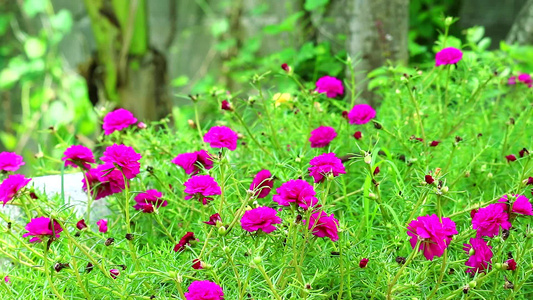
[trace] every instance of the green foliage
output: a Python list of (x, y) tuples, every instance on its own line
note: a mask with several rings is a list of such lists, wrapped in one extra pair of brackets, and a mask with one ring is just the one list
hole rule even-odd
[[(388, 79), (374, 83), (373, 90), (384, 98), (373, 122), (351, 126), (341, 112), (353, 108), (347, 97), (356, 84), (348, 83), (344, 97), (330, 98), (312, 91), (315, 82), (303, 79), (294, 71), (287, 73), (277, 66), (268, 72), (252, 76), (251, 86), (257, 92), (250, 95), (229, 94), (222, 88), (207, 88), (207, 93), (195, 96), (192, 105), (173, 109), (173, 127), (168, 119), (149, 124), (146, 129), (130, 128), (99, 138), (95, 156), (100, 157), (105, 148), (115, 143), (131, 146), (142, 155), (141, 172), (124, 191), (107, 197), (109, 232), (100, 234), (95, 223), (101, 216), (82, 214), (90, 228), (79, 232), (74, 226), (82, 216), (66, 205), (68, 199), (47, 197), (37, 190), (38, 200), (33, 199), (24, 191), (7, 205), (26, 205), (35, 212), (15, 220), (0, 211), (1, 218), (12, 222), (10, 230), (1, 222), (0, 252), (15, 263), (3, 273), (10, 276), (12, 284), (0, 284), (2, 291), (17, 299), (45, 297), (83, 298), (87, 292), (93, 298), (128, 298), (140, 299), (182, 297), (192, 281), (209, 280), (223, 287), (225, 299), (312, 299), (415, 298), (452, 299), (466, 297), (527, 299), (533, 292), (530, 282), (533, 264), (531, 216), (514, 216), (508, 238), (501, 235), (486, 239), (492, 248), (491, 270), (471, 276), (465, 263), (470, 256), (462, 249), (476, 233), (472, 226), (471, 210), (485, 207), (505, 195), (518, 194), (530, 196), (531, 185), (525, 185), (533, 172), (532, 154), (518, 155), (521, 148), (533, 149), (533, 142), (529, 130), (533, 124), (533, 107), (528, 103), (533, 89), (521, 84), (508, 86), (506, 69), (515, 69), (509, 47), (497, 52), (482, 51), (478, 44), (483, 38), (474, 29), (467, 41), (463, 59), (455, 65), (419, 69), (390, 66), (371, 72), (371, 77)], [(346, 173), (313, 185), (322, 211), (332, 214), (339, 220), (339, 241), (316, 237), (300, 219), (309, 220), (310, 212), (297, 207), (285, 207), (278, 212), (283, 221), (272, 234), (250, 233), (241, 229), (240, 220), (245, 210), (261, 206), (280, 208), (272, 199), (278, 187), (289, 180), (300, 178), (312, 183), (308, 168), (313, 157), (330, 151), (343, 158)], [(420, 216), (432, 214), (452, 219), (459, 233), (453, 237), (444, 255), (430, 261), (412, 248), (405, 225)], [(191, 177), (170, 161), (179, 154), (206, 149), (213, 155), (213, 168), (200, 172), (213, 176), (223, 193), (206, 206), (195, 200), (186, 201), (184, 183)], [(22, 238), (25, 223), (37, 215), (55, 217), (65, 229), (45, 253), (46, 243), (32, 245)], [(207, 129), (219, 125), (228, 126), (240, 134), (236, 151), (212, 148), (202, 140)], [(162, 191), (169, 205), (149, 214), (132, 209), (134, 196), (149, 189)], [(274, 188), (266, 198), (255, 199), (249, 191), (253, 176), (261, 169), (269, 169), (275, 177)], [(332, 126), (338, 136), (325, 148), (310, 148), (309, 133), (319, 126)], [(60, 155), (45, 151), (37, 164), (42, 171), (61, 170)], [(181, 252), (171, 251), (185, 232), (194, 232), (196, 239)], [(300, 50), (304, 61), (318, 59), (319, 46), (307, 45)], [(519, 265), (514, 272), (500, 267), (508, 258), (509, 251)], [(221, 214), (222, 222), (214, 226), (204, 224), (214, 212)], [(285, 102), (273, 94), (286, 91), (285, 86), (293, 87)], [(220, 111), (221, 100), (229, 100), (233, 111)], [(57, 263), (69, 263), (70, 267), (56, 272), (51, 267)], [(62, 118), (70, 118), (69, 108), (57, 106)], [(195, 258), (204, 263), (204, 269), (196, 270), (191, 267)], [(120, 275), (114, 280), (108, 275), (109, 269), (120, 269)], [(65, 141), (56, 145), (61, 152), (73, 143)], [(362, 257), (370, 259), (365, 269), (358, 266)], [(208, 108), (211, 113), (200, 118), (198, 111)], [(425, 175), (434, 176), (435, 183), (426, 184)], [(352, 138), (354, 131), (362, 131), (362, 139)], [(516, 155), (517, 161), (507, 161), (505, 155)], [(448, 35), (440, 41), (455, 43)], [(130, 241), (124, 237), (131, 232), (135, 238)], [(114, 238), (114, 243), (106, 245), (108, 238)], [(87, 263), (95, 264), (89, 273)]]
[[(42, 18), (50, 26), (43, 27), (34, 35), (30, 35), (18, 27), (11, 27), (9, 23), (12, 17), (12, 13), (0, 13), (0, 35), (7, 41), (1, 46), (0, 61), (0, 90), (14, 98), (12, 111), (5, 111), (1, 113), (7, 114), (18, 123), (11, 128), (1, 128), (0, 140), (1, 147), (11, 151), (15, 150), (19, 151), (23, 149), (28, 158), (33, 156), (38, 150), (38, 146), (47, 152), (51, 150), (56, 142), (74, 134), (79, 134), (83, 137), (92, 135), (96, 128), (96, 117), (87, 96), (87, 90), (85, 82), (82, 78), (65, 69), (63, 58), (58, 55), (58, 49), (64, 36), (70, 32), (73, 22), (71, 12), (62, 9), (55, 14), (49, 1), (40, 1), (25, 0), (22, 5), (23, 11), (30, 18)], [(49, 128), (53, 128), (57, 135), (49, 140), (40, 139), (41, 133)], [(21, 37), (20, 42), (14, 39), (13, 35)]]

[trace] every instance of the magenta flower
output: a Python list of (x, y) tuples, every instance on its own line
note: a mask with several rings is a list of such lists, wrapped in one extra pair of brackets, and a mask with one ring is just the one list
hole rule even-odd
[(163, 194), (155, 189), (150, 189), (143, 193), (139, 193), (134, 199), (137, 203), (133, 206), (136, 210), (140, 210), (146, 213), (151, 213), (154, 211), (154, 207), (164, 207), (168, 205), (168, 201), (161, 199)]
[(16, 197), (20, 190), (24, 188), (32, 179), (27, 178), (23, 175), (19, 174), (14, 174), (8, 176), (0, 185), (0, 201), (2, 201), (4, 206), (5, 206), (7, 202), (12, 201)]
[(346, 173), (345, 168), (342, 163), (340, 159), (336, 157), (334, 153), (324, 153), (310, 160), (310, 164), (312, 167), (308, 168), (310, 176), (314, 177), (314, 182), (317, 183), (322, 182), (326, 176), (330, 174), (334, 177)]
[(105, 163), (107, 164), (100, 165), (95, 168), (91, 169), (85, 174), (86, 178), (82, 179), (83, 186), (82, 187), (85, 192), (88, 192), (89, 187), (91, 195), (96, 201), (112, 194), (122, 192), (125, 188), (125, 182), (121, 172), (115, 168), (115, 166), (111, 163)]
[[(523, 195), (515, 195), (513, 196), (517, 199), (512, 203), (511, 211), (510, 212), (515, 214), (528, 215), (533, 215), (533, 209), (532, 205), (527, 197)], [(507, 195), (504, 195), (500, 200), (499, 198), (499, 202), (507, 203), (508, 199)], [(508, 209), (503, 209), (506, 210)]]
[(337, 134), (334, 129), (335, 128), (324, 126), (320, 126), (311, 132), (311, 135), (309, 139), (312, 148), (319, 148), (328, 146), (331, 141), (337, 136)]
[(232, 105), (226, 100), (223, 100), (221, 103), (221, 109), (227, 111), (232, 111), (233, 109)]
[(202, 168), (207, 170), (213, 168), (213, 158), (208, 152), (204, 150), (193, 152), (180, 154), (171, 161), (173, 163), (183, 168), (186, 174), (195, 175), (199, 173)]
[(370, 105), (366, 104), (356, 104), (350, 111), (348, 115), (349, 123), (351, 124), (355, 124), (360, 125), (368, 123), (372, 119), (376, 117), (376, 112)]
[(507, 265), (507, 270), (514, 271), (516, 270), (517, 266), (517, 264), (515, 260), (511, 258), (506, 261), (505, 260), (506, 267)]
[(203, 281), (196, 281), (192, 282), (188, 288), (188, 292), (184, 294), (186, 300), (224, 300), (224, 295), (223, 291), (221, 287), (215, 283), (207, 280)]
[(120, 275), (120, 271), (117, 269), (110, 269), (110, 276), (114, 279), (115, 279)]
[(410, 242), (413, 249), (415, 248), (418, 240), (420, 240), (419, 251), (423, 250), (425, 258), (432, 261), (435, 256), (440, 257), (444, 252), (444, 251), (449, 245), (454, 235), (458, 234), (455, 224), (451, 219), (443, 217), (441, 221), (437, 215), (433, 214), (434, 215), (421, 216), (409, 223), (407, 227), (407, 234), (411, 237)]
[(108, 230), (108, 225), (107, 227), (108, 222), (107, 219), (102, 219), (96, 222), (96, 223), (99, 227), (99, 232), (104, 233), (106, 233)]
[(321, 212), (316, 212), (311, 215), (310, 220), (308, 224), (308, 229), (312, 230), (312, 234), (318, 237), (328, 237), (334, 242), (338, 240), (338, 231), (339, 221), (334, 217), (334, 213), (328, 216), (326, 212), (320, 211)]
[(13, 152), (1, 152), (0, 155), (0, 171), (13, 172), (17, 171), (21, 166), (26, 164), (23, 161), (23, 157)]
[(249, 210), (245, 212), (240, 221), (243, 229), (250, 232), (255, 232), (261, 230), (266, 233), (270, 233), (277, 229), (273, 224), (278, 224), (282, 223), (282, 219), (277, 215), (277, 211), (275, 209), (268, 207), (264, 206), (262, 207), (258, 207), (254, 209)]
[(270, 192), (273, 187), (273, 181), (271, 172), (268, 170), (261, 170), (261, 171), (257, 173), (252, 182), (250, 188), (250, 190), (254, 192), (254, 196), (257, 198), (265, 198)]
[(505, 156), (505, 157), (508, 163), (509, 162), (513, 162), (517, 160), (516, 156), (513, 154), (512, 154)]
[(101, 160), (105, 162), (112, 163), (118, 166), (123, 173), (126, 178), (131, 179), (135, 178), (140, 171), (140, 165), (139, 161), (142, 157), (140, 154), (136, 153), (134, 149), (131, 147), (123, 145), (114, 144), (111, 146), (107, 147), (103, 154)]
[(220, 216), (219, 213), (214, 213), (216, 214), (211, 215), (209, 219), (210, 220), (202, 223), (204, 223), (208, 225), (216, 226), (218, 224), (216, 223), (221, 223), (222, 221)]
[(304, 180), (298, 179), (296, 180), (289, 180), (288, 182), (284, 183), (278, 188), (276, 190), (277, 194), (273, 196), (273, 201), (277, 203), (282, 206), (289, 206), (291, 202), (296, 204), (306, 210), (311, 207), (315, 206), (318, 202), (318, 199), (315, 197), (316, 193), (312, 185), (311, 185)]
[(533, 85), (533, 81), (531, 75), (527, 74), (528, 73), (524, 73), (522, 74), (521, 74), (517, 77), (518, 81), (519, 81), (525, 84), (529, 87), (531, 88)]
[(211, 148), (226, 148), (232, 151), (236, 150), (237, 144), (238, 136), (236, 132), (225, 126), (215, 126), (210, 128), (210, 130), (205, 134), (203, 138), (204, 142), (209, 143)]
[(215, 180), (209, 175), (197, 175), (188, 179), (184, 184), (185, 188), (184, 192), (188, 194), (185, 198), (186, 201), (192, 198), (199, 200), (202, 204), (206, 205), (214, 199), (205, 196), (221, 195), (221, 190), (219, 186)]
[(38, 243), (42, 241), (42, 239), (46, 237), (52, 239), (58, 238), (60, 237), (59, 233), (63, 231), (63, 230), (57, 221), (54, 220), (53, 223), (49, 218), (45, 217), (38, 217), (31, 220), (25, 227), (28, 232), (23, 235), (22, 237), (34, 236), (28, 241), (31, 243)]
[(132, 113), (125, 109), (120, 108), (114, 111), (110, 112), (104, 117), (103, 122), (104, 135), (109, 135), (116, 131), (120, 131), (136, 123), (137, 119), (133, 115)]
[(76, 168), (79, 166), (87, 170), (91, 168), (90, 163), (95, 163), (94, 155), (90, 149), (82, 145), (73, 145), (67, 148), (62, 159), (65, 163), (65, 167), (70, 166)]
[(88, 226), (86, 224), (84, 219), (82, 219), (76, 223), (76, 226), (78, 230), (83, 230), (87, 228)]
[(198, 259), (193, 259), (193, 263), (192, 268), (198, 270), (203, 269), (202, 261), (201, 261)]
[(5, 276), (4, 279), (4, 280), (6, 284), (10, 284), (11, 282), (10, 277), (9, 276)]
[(174, 252), (180, 252), (184, 250), (186, 245), (191, 245), (191, 241), (195, 241), (196, 239), (193, 232), (187, 232), (174, 247)]
[(452, 47), (448, 47), (443, 49), (436, 54), (436, 61), (435, 66), (455, 64), (461, 60), (463, 55), (462, 51), (456, 48)]
[(361, 268), (365, 268), (367, 266), (369, 259), (367, 258), (362, 258), (359, 263), (359, 267)]
[(488, 246), (487, 242), (480, 238), (470, 238), (470, 244), (464, 244), (464, 249), (470, 256), (465, 265), (471, 267), (465, 272), (474, 274), (479, 272), (483, 272), (488, 269), (488, 270), (492, 269), (490, 265), (493, 254), (491, 250), (492, 246)]
[(484, 208), (480, 208), (474, 216), (472, 220), (473, 229), (477, 230), (477, 238), (485, 236), (489, 237), (493, 237), (498, 235), (500, 231), (500, 227), (507, 230), (511, 228), (511, 223), (508, 221), (509, 217), (505, 210), (505, 206), (500, 203), (494, 203)]
[(334, 98), (339, 95), (343, 95), (344, 91), (343, 84), (342, 86), (342, 81), (334, 77), (328, 76), (324, 76), (319, 79), (316, 83), (316, 87), (315, 91), (319, 93), (326, 93), (327, 98)]

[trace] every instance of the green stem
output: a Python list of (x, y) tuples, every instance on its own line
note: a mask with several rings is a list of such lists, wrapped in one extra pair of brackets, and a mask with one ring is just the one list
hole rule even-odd
[(59, 299), (64, 300), (64, 299), (58, 291), (55, 285), (54, 284), (50, 274), (49, 266), (48, 265), (48, 242), (43, 242), (44, 248), (44, 269), (45, 275), (54, 293)]
[(247, 133), (258, 147), (269, 156), (271, 156), (271, 153), (267, 150), (257, 141), (252, 133), (240, 115), (237, 112), (235, 108), (234, 113), (234, 114), (243, 126), (245, 129)]
[(447, 249), (445, 249), (443, 259), (439, 278), (436, 285), (433, 289), (432, 292), (428, 298), (428, 300), (432, 299), (436, 294), (439, 287), (443, 279), (446, 268), (447, 260)]
[(414, 258), (419, 251), (419, 247), (421, 242), (420, 238), (417, 242), (417, 243), (406, 262), (402, 266), (388, 286), (386, 298), (388, 300), (392, 299), (392, 296), (391, 296), (394, 285), (395, 285), (400, 277), (407, 266)]
[(267, 273), (265, 271), (261, 263), (255, 265), (257, 266), (257, 267), (267, 282), (268, 285), (274, 296), (277, 300), (282, 300), (282, 299), (277, 292), (276, 289)]

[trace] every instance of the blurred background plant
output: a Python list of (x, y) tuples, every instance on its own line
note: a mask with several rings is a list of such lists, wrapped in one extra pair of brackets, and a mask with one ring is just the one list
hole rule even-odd
[[(458, 21), (450, 30), (446, 43), (479, 53), (490, 49), (507, 58), (508, 73), (533, 72), (533, 49), (530, 29), (533, 22), (533, 0), (475, 1), (430, 0), (364, 1), (340, 0), (288, 0), (271, 2), (235, 0), (212, 1), (208, 0), (167, 0), (163, 1), (123, 0), (73, 1), (63, 0), (0, 0), (0, 34), (2, 41), (0, 48), (0, 149), (23, 153), (27, 161), (40, 153), (54, 153), (53, 146), (60, 140), (76, 138), (82, 143), (92, 147), (99, 130), (98, 117), (110, 108), (119, 106), (130, 109), (141, 119), (151, 120), (171, 115), (177, 124), (194, 118), (194, 110), (187, 94), (211, 97), (225, 92), (229, 96), (253, 96), (257, 93), (249, 84), (255, 74), (262, 74), (278, 69), (282, 63), (288, 63), (294, 72), (306, 82), (313, 82), (321, 76), (328, 75), (343, 79), (353, 72), (357, 75), (357, 98), (349, 101), (379, 104), (381, 97), (372, 90), (386, 84), (386, 76), (379, 70), (394, 63), (413, 66), (430, 65), (435, 51), (442, 46), (444, 16), (458, 16)], [(297, 90), (296, 84), (271, 75), (262, 84), (289, 93)], [(199, 107), (200, 119), (209, 118), (214, 108), (212, 102), (200, 101)], [(348, 57), (352, 63), (346, 68)]]

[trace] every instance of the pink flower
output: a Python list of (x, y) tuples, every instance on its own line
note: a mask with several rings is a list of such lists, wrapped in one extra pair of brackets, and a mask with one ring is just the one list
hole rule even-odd
[(243, 229), (250, 232), (254, 232), (260, 230), (266, 233), (270, 233), (277, 229), (273, 224), (278, 224), (282, 223), (282, 219), (277, 215), (277, 211), (275, 209), (268, 207), (264, 206), (260, 207), (246, 211), (240, 221)]
[(205, 196), (221, 195), (221, 190), (216, 181), (209, 175), (197, 175), (188, 179), (184, 184), (185, 188), (184, 192), (188, 194), (185, 198), (186, 201), (192, 198), (196, 198), (205, 205), (214, 199)]
[(221, 287), (215, 283), (207, 280), (203, 281), (196, 281), (192, 282), (188, 288), (188, 292), (184, 294), (186, 300), (224, 300), (224, 295), (223, 291)]
[(356, 131), (353, 135), (354, 138), (358, 140), (362, 138), (362, 134), (361, 131)]
[[(525, 215), (533, 215), (533, 209), (532, 205), (527, 197), (523, 195), (515, 195), (513, 196), (517, 199), (512, 203), (511, 213)], [(507, 203), (508, 199), (507, 195), (504, 195), (500, 200), (499, 198), (499, 202)]]
[(470, 244), (464, 244), (464, 249), (470, 256), (465, 265), (471, 267), (465, 272), (474, 274), (479, 272), (483, 272), (488, 269), (489, 271), (491, 268), (490, 264), (493, 256), (492, 250), (491, 252), (492, 247), (487, 245), (487, 242), (480, 238), (470, 238)]
[(37, 243), (41, 242), (44, 237), (47, 237), (51, 239), (59, 238), (60, 237), (59, 233), (63, 231), (63, 230), (57, 221), (53, 220), (53, 225), (51, 224), (52, 222), (49, 218), (45, 217), (38, 217), (31, 220), (25, 227), (28, 232), (23, 235), (22, 237), (34, 236), (28, 241), (31, 243)]
[(94, 155), (90, 149), (82, 145), (73, 145), (67, 148), (62, 159), (65, 163), (65, 167), (70, 166), (76, 168), (79, 166), (87, 170), (91, 168), (90, 163), (95, 163)]
[(219, 221), (221, 223), (222, 221), (220, 216), (219, 213), (217, 213), (210, 216), (209, 221), (205, 222), (202, 222), (208, 225), (216, 226)]
[(362, 125), (367, 123), (376, 116), (376, 112), (370, 105), (366, 104), (356, 104), (350, 111), (348, 115), (349, 123), (352, 124)]
[(147, 125), (143, 122), (138, 122), (137, 124), (137, 128), (142, 129), (146, 129), (147, 127)]
[(339, 95), (343, 95), (344, 91), (344, 89), (341, 81), (338, 79), (334, 77), (328, 76), (324, 76), (319, 79), (316, 83), (316, 87), (315, 91), (319, 93), (326, 93), (327, 98), (334, 98)]
[(508, 220), (508, 215), (505, 210), (505, 206), (500, 203), (494, 203), (484, 208), (480, 208), (474, 216), (472, 220), (473, 229), (477, 230), (477, 238), (485, 236), (489, 237), (493, 237), (499, 234), (500, 230), (500, 226), (503, 229), (511, 229), (511, 224)]
[(114, 279), (115, 279), (120, 275), (120, 271), (117, 269), (110, 269), (110, 276)]
[(411, 237), (410, 242), (413, 249), (415, 248), (419, 239), (421, 242), (418, 251), (423, 250), (425, 258), (432, 261), (435, 256), (440, 257), (444, 252), (444, 251), (449, 245), (454, 235), (458, 234), (455, 224), (451, 219), (443, 217), (441, 221), (437, 215), (433, 214), (434, 215), (421, 216), (409, 223), (407, 227), (407, 234)]
[(516, 81), (517, 77), (515, 76), (511, 76), (508, 80), (508, 85), (515, 85), (516, 83)]
[(173, 163), (183, 168), (186, 174), (195, 175), (199, 173), (202, 168), (207, 170), (213, 168), (213, 158), (208, 152), (204, 150), (193, 152), (180, 154), (171, 161)]
[(295, 203), (302, 208), (307, 210), (307, 209), (316, 205), (319, 200), (315, 197), (316, 193), (312, 185), (301, 179), (295, 180), (289, 180), (288, 182), (284, 183), (278, 188), (276, 190), (277, 195), (273, 195), (273, 201), (277, 203), (282, 206), (288, 206), (292, 203)]
[(78, 230), (82, 230), (87, 228), (88, 226), (86, 224), (84, 219), (82, 219), (76, 223), (76, 226)]
[(262, 170), (256, 174), (250, 187), (250, 190), (254, 192), (254, 196), (257, 198), (265, 198), (270, 192), (273, 187), (273, 181), (271, 172), (268, 170)]
[(125, 185), (124, 178), (121, 172), (115, 168), (115, 166), (111, 163), (106, 163), (95, 168), (91, 169), (84, 175), (87, 177), (82, 180), (83, 185), (82, 187), (85, 192), (88, 192), (88, 187), (93, 198), (97, 200), (113, 194), (121, 192), (125, 189)]
[(511, 258), (506, 261), (505, 262), (506, 266), (507, 264), (507, 270), (513, 271), (516, 270), (517, 266), (517, 264), (515, 260)]
[(195, 241), (196, 239), (193, 232), (187, 232), (174, 247), (174, 252), (180, 252), (184, 250), (186, 245), (191, 245), (191, 241)]
[(136, 123), (137, 119), (133, 115), (132, 113), (127, 110), (121, 108), (114, 111), (110, 112), (104, 117), (103, 122), (104, 135), (109, 135), (115, 131), (120, 131)]
[(338, 229), (339, 221), (334, 217), (334, 213), (328, 216), (326, 212), (320, 211), (321, 212), (316, 212), (311, 215), (310, 220), (308, 224), (308, 229), (312, 230), (312, 234), (318, 237), (328, 237), (334, 242), (338, 240)]
[(0, 155), (0, 171), (13, 172), (17, 171), (21, 166), (26, 164), (23, 161), (23, 157), (13, 152), (1, 152)]
[(136, 210), (140, 210), (146, 213), (152, 213), (154, 210), (154, 206), (158, 208), (167, 206), (168, 202), (161, 199), (163, 194), (155, 189), (150, 189), (143, 193), (140, 193), (134, 198), (137, 204), (133, 205)]
[(317, 183), (322, 182), (327, 175), (331, 174), (335, 177), (341, 174), (346, 174), (345, 169), (340, 159), (336, 157), (334, 153), (324, 153), (310, 160), (310, 164), (312, 167), (308, 168), (310, 175), (314, 178), (314, 182)]
[(104, 233), (106, 233), (108, 230), (108, 225), (107, 227), (108, 222), (107, 219), (102, 219), (96, 222), (96, 223), (99, 227), (99, 232)]
[(362, 258), (359, 263), (359, 267), (361, 268), (365, 268), (367, 266), (369, 259), (367, 258)]
[(517, 160), (516, 156), (513, 154), (511, 154), (504, 157), (507, 159), (507, 162), (513, 162)]
[(6, 284), (10, 284), (11, 283), (10, 278), (9, 276), (5, 276), (4, 279), (4, 280)]
[(0, 201), (2, 201), (4, 206), (7, 202), (11, 201), (16, 197), (20, 190), (24, 188), (32, 179), (27, 178), (23, 175), (19, 174), (14, 174), (8, 176), (0, 185)]
[(436, 54), (436, 62), (435, 66), (455, 64), (461, 60), (463, 55), (462, 51), (456, 48), (452, 47), (448, 47), (443, 49)]
[(434, 183), (435, 179), (430, 175), (425, 175), (425, 181), (426, 183), (431, 185), (432, 184)]
[(527, 87), (532, 87), (533, 85), (533, 81), (531, 75), (524, 73), (522, 74), (521, 74), (517, 77), (518, 81), (519, 81), (527, 85), (529, 86)]
[(319, 148), (328, 146), (331, 141), (337, 136), (337, 134), (334, 129), (335, 128), (324, 126), (320, 126), (311, 132), (311, 136), (310, 136), (309, 140), (311, 143), (311, 148)]
[(131, 147), (123, 145), (114, 144), (111, 146), (107, 147), (103, 154), (101, 160), (105, 162), (112, 163), (118, 166), (123, 173), (125, 177), (129, 179), (133, 179), (140, 171), (140, 165), (139, 161), (142, 157), (140, 154), (136, 153), (134, 149)]
[(227, 100), (223, 100), (221, 103), (221, 109), (227, 111), (231, 111), (233, 110), (232, 106)]
[(205, 134), (203, 138), (204, 142), (209, 143), (211, 148), (227, 148), (232, 151), (236, 150), (237, 145), (238, 135), (234, 131), (229, 128), (225, 126), (215, 126), (210, 128), (210, 130)]
[(202, 262), (198, 259), (193, 259), (193, 263), (192, 268), (197, 270), (202, 269), (203, 269)]

